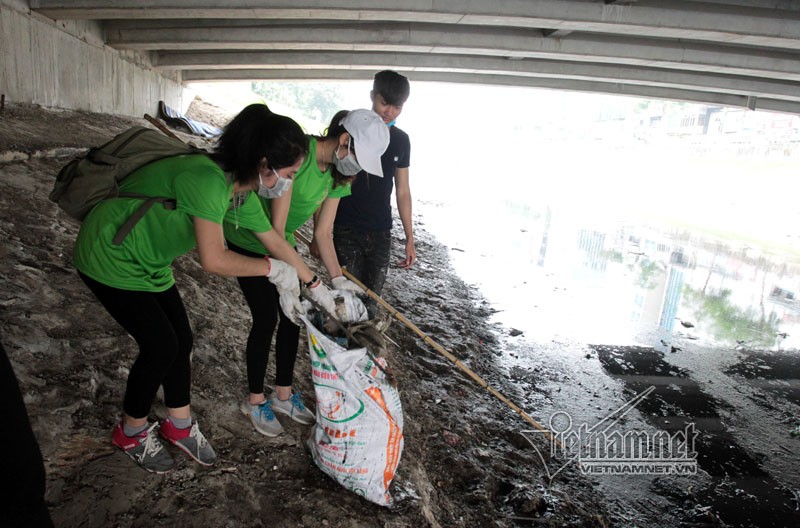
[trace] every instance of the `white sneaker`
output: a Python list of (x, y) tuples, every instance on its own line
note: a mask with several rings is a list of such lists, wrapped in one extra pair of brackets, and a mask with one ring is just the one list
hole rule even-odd
[(271, 405), (271, 401), (267, 400), (261, 404), (255, 405), (249, 403), (249, 399), (245, 398), (239, 408), (244, 415), (249, 417), (255, 429), (261, 434), (272, 437), (277, 436), (283, 432), (283, 428), (275, 416)]
[(307, 425), (315, 423), (315, 415), (305, 407), (299, 392), (295, 392), (288, 400), (279, 400), (276, 394), (271, 400), (272, 411), (287, 415), (296, 422)]

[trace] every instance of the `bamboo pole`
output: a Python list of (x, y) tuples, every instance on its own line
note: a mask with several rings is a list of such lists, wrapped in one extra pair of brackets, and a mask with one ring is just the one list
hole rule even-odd
[(144, 114), (144, 118), (149, 122), (155, 126), (166, 135), (175, 139), (181, 139), (171, 131), (159, 120), (153, 117), (148, 114)]
[[(487, 391), (504, 403), (514, 411), (522, 418), (538, 430), (544, 433), (550, 440), (555, 442), (560, 448), (560, 443), (553, 438), (550, 431), (545, 428), (512, 401), (489, 385), (485, 380), (435, 341), (397, 310), (377, 294), (369, 289), (346, 269), (342, 267), (342, 272), (346, 277), (364, 290), (366, 294), (380, 304), (393, 316), (420, 337), (429, 345), (449, 360)], [(295, 232), (295, 237), (310, 246), (311, 242), (299, 232)]]

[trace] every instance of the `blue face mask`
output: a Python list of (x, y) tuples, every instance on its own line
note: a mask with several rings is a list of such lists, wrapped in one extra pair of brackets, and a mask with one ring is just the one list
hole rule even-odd
[(275, 169), (269, 169), (275, 174), (277, 178), (275, 185), (271, 188), (266, 187), (263, 183), (259, 173), (259, 184), (258, 195), (267, 198), (276, 198), (282, 195), (292, 186), (292, 179), (281, 177)]
[(343, 159), (339, 159), (338, 154), (339, 148), (337, 147), (333, 157), (333, 162), (339, 172), (340, 173), (345, 176), (354, 176), (359, 173), (362, 169), (350, 151), (350, 138), (348, 141), (348, 147), (347, 154)]

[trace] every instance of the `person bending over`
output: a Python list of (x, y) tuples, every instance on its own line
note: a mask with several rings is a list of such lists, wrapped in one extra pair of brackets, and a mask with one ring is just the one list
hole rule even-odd
[[(283, 307), (292, 312), (299, 304), (299, 280), (309, 281), (313, 275), (281, 235), (272, 230), (253, 190), (278, 186), (279, 179), (290, 177), (298, 170), (308, 150), (308, 142), (299, 125), (287, 117), (272, 113), (264, 104), (247, 106), (227, 125), (214, 153), (171, 157), (145, 165), (120, 182), (120, 191), (176, 199), (174, 211), (158, 206), (150, 208), (119, 246), (111, 242), (117, 230), (141, 205), (141, 198), (117, 198), (101, 201), (87, 215), (78, 234), (73, 258), (78, 274), (108, 312), (134, 339), (140, 348), (128, 374), (121, 422), (113, 429), (112, 442), (146, 470), (162, 474), (172, 468), (175, 461), (159, 440), (158, 435), (204, 465), (214, 464), (217, 456), (190, 413), (192, 332), (182, 298), (176, 286), (171, 266), (174, 259), (196, 248), (203, 270), (225, 276), (266, 276), (282, 294)], [(252, 230), (264, 244), (273, 248), (274, 259), (246, 257), (225, 249), (222, 220), (231, 207), (241, 227)], [(152, 401), (162, 386), (167, 417), (150, 425), (149, 421)], [(323, 300), (332, 296), (322, 286), (315, 295)]]
[[(294, 232), (315, 215), (314, 241), (335, 289), (358, 291), (362, 290), (342, 275), (332, 238), (333, 222), (340, 198), (349, 194), (351, 179), (363, 168), (381, 174), (380, 156), (389, 144), (389, 132), (379, 116), (370, 110), (339, 111), (332, 120), (324, 136), (309, 136), (309, 152), (286, 192), (278, 196), (263, 195), (259, 201), (277, 233), (284, 233), (291, 246), (296, 246)], [(300, 393), (292, 390), (294, 366), (298, 351), (300, 327), (278, 309), (278, 293), (274, 285), (264, 277), (239, 277), (239, 283), (252, 315), (252, 325), (246, 347), (248, 389), (250, 393), (240, 405), (240, 409), (251, 421), (257, 431), (268, 436), (275, 436), (284, 431), (274, 412), (282, 413), (302, 424), (314, 423), (315, 416), (306, 408)], [(259, 258), (269, 252), (250, 230), (235, 227), (232, 216), (228, 213), (224, 225), (228, 247), (236, 253)], [(275, 389), (270, 400), (265, 395), (264, 384), (272, 338), (278, 324), (275, 348)], [(332, 312), (335, 308), (332, 304), (323, 308)], [(305, 287), (315, 286), (312, 280)]]

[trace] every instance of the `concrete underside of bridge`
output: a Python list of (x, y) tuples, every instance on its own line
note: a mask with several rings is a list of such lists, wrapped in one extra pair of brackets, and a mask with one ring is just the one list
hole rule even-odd
[(159, 99), (183, 109), (186, 82), (238, 80), (324, 80), (369, 79), (375, 71), (389, 67), (405, 73), (412, 81), (434, 81), (571, 90), (668, 99), (796, 113), (800, 112), (800, 1), (688, 0), (579, 0), (491, 2), (487, 1), (419, 0), (404, 2), (400, 10), (393, 0), (348, 1), (298, 0), (232, 0), (222, 8), (213, 0), (172, 1), (162, 0), (0, 0), (0, 92), (11, 102), (132, 115), (152, 110)]
[(177, 108), (182, 105), (185, 88), (177, 71), (156, 71), (147, 53), (116, 50), (104, 45), (100, 25), (96, 22), (69, 21), (57, 22), (27, 11), (21, 2), (8, 2), (3, 0), (0, 10), (0, 91), (6, 104), (33, 104), (51, 108), (70, 109), (139, 117), (146, 112), (153, 112), (159, 99), (168, 101)]

